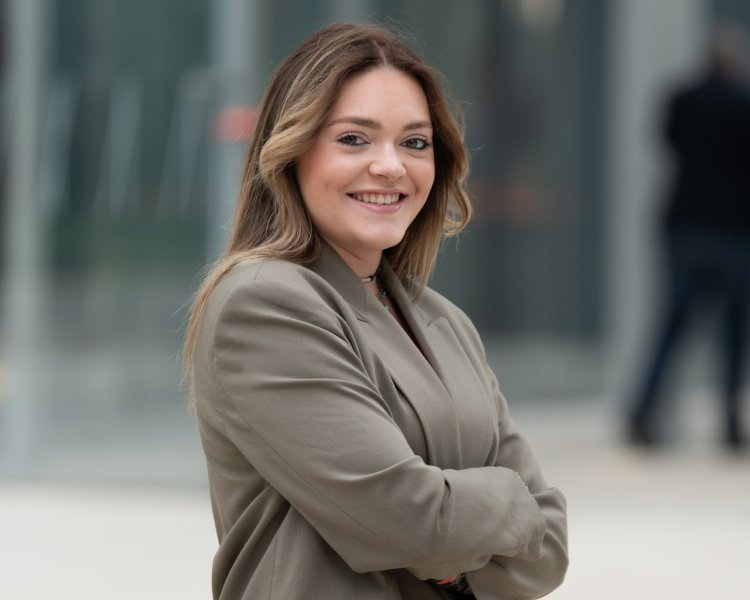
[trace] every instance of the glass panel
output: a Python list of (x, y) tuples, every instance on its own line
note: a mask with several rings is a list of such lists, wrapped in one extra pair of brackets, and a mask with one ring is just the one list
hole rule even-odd
[(211, 95), (206, 68), (208, 60), (208, 6), (205, 0), (129, 0), (66, 0), (55, 4), (48, 99), (42, 129), (42, 195), (44, 301), (39, 328), (41, 335), (33, 366), (38, 376), (35, 397), (23, 399), (31, 408), (26, 442), (29, 472), (49, 475), (184, 482), (204, 479), (191, 459), (200, 456), (194, 425), (183, 406), (178, 353), (182, 321), (199, 265), (206, 260), (206, 208)]
[[(52, 0), (50, 68), (42, 127), (39, 239), (34, 240), (42, 255), (42, 304), (38, 310), (34, 358), (25, 368), (34, 380), (34, 396), (24, 399), (22, 414), (9, 419), (7, 407), (0, 404), (0, 415), (23, 441), (26, 474), (148, 481), (203, 482), (201, 454), (193, 421), (184, 408), (179, 363), (183, 319), (202, 266), (209, 260), (224, 233), (214, 224), (224, 201), (215, 194), (220, 142), (215, 136), (218, 86), (210, 54), (212, 16), (218, 5), (204, 0)], [(601, 72), (603, 3), (507, 0), (394, 2), (357, 0), (349, 18), (371, 15), (400, 24), (429, 61), (443, 71), (465, 110), (468, 141), (473, 157), (471, 188), (478, 214), (470, 232), (444, 250), (433, 284), (468, 312), (493, 350), (493, 340), (512, 340), (511, 358), (519, 353), (518, 339), (556, 339), (567, 348), (596, 342), (601, 322)], [(346, 18), (347, 2), (312, 3), (280, 0), (251, 11), (263, 42), (255, 63), (263, 78), (295, 44), (326, 22), (328, 11)], [(516, 387), (532, 389), (536, 373), (520, 370), (513, 375)], [(538, 370), (539, 359), (525, 362)]]

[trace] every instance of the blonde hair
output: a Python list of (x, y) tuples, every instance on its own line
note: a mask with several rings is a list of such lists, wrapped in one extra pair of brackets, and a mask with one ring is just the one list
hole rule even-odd
[(249, 259), (278, 258), (306, 265), (318, 258), (322, 242), (305, 209), (295, 175), (295, 162), (309, 148), (325, 121), (347, 79), (356, 73), (383, 66), (395, 68), (413, 77), (421, 86), (428, 102), (432, 123), (436, 175), (428, 200), (400, 243), (384, 253), (401, 281), (411, 290), (415, 300), (421, 294), (433, 269), (442, 237), (455, 235), (468, 224), (472, 210), (464, 188), (468, 170), (468, 160), (463, 141), (463, 132), (453, 115), (441, 88), (441, 77), (406, 46), (399, 37), (382, 26), (335, 24), (320, 30), (296, 49), (277, 68), (261, 102), (257, 124), (245, 161), (238, 203), (230, 236), (222, 256), (205, 279), (195, 297), (188, 324), (184, 353), (186, 373), (189, 373), (198, 326), (210, 294), (224, 276), (236, 265)]

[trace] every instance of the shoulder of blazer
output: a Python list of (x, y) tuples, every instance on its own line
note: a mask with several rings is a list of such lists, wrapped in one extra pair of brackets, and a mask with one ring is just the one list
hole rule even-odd
[(428, 325), (442, 318), (446, 319), (457, 336), (462, 345), (470, 347), (484, 355), (484, 348), (478, 332), (474, 324), (464, 311), (444, 296), (430, 288), (426, 288), (422, 296), (416, 304), (416, 308), (421, 312), (424, 319)]
[(415, 305), (429, 323), (440, 318), (446, 318), (453, 323), (462, 327), (467, 327), (474, 329), (473, 325), (464, 311), (444, 296), (431, 288), (425, 288), (423, 294)]
[(260, 287), (272, 288), (277, 286), (281, 289), (294, 289), (304, 296), (306, 292), (314, 295), (319, 295), (316, 289), (326, 285), (325, 281), (308, 268), (302, 265), (283, 260), (268, 259), (241, 263), (230, 270), (219, 282), (209, 297), (209, 304), (218, 305), (222, 304), (228, 296), (241, 287), (252, 287), (254, 282), (261, 283)]
[(229, 271), (219, 282), (209, 296), (203, 318), (207, 326), (212, 329), (220, 313), (229, 305), (234, 305), (238, 302), (245, 302), (254, 298), (267, 304), (275, 299), (281, 304), (297, 306), (306, 313), (310, 309), (324, 310), (327, 303), (324, 299), (330, 287), (327, 282), (305, 266), (282, 260), (269, 259), (241, 263)]
[[(279, 259), (247, 261), (239, 264), (223, 277), (209, 297), (204, 317), (212, 330), (220, 314), (245, 306), (244, 310), (251, 309), (249, 304), (266, 307), (297, 318), (332, 326), (342, 317), (348, 321), (357, 319), (347, 300), (328, 280), (306, 266)], [(367, 292), (362, 288), (362, 295)]]

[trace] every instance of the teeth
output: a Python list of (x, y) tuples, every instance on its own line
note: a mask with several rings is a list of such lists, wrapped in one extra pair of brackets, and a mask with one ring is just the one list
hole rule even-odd
[(362, 202), (383, 205), (387, 205), (392, 204), (398, 201), (400, 197), (399, 193), (389, 194), (363, 193), (361, 194), (351, 194), (352, 197)]

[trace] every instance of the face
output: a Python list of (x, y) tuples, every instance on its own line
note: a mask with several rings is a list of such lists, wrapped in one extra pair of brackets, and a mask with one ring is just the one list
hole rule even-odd
[(416, 80), (400, 71), (389, 67), (381, 67), (353, 76), (345, 82), (339, 96), (312, 147), (301, 156), (297, 164), (297, 178), (306, 208), (318, 232), (359, 276), (369, 275), (377, 268), (383, 250), (398, 244), (425, 203), (434, 180), (434, 160), (431, 119), (425, 94)]

